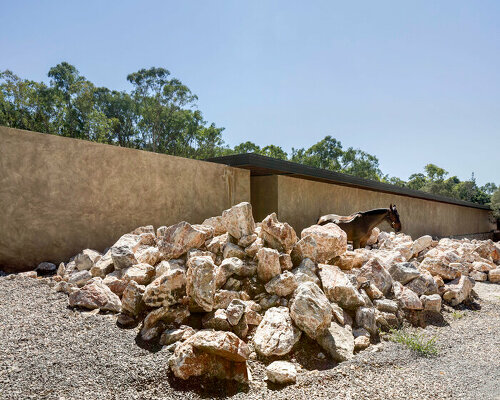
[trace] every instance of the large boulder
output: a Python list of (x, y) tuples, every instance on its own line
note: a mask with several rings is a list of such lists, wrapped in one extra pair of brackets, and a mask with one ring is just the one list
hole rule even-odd
[(348, 309), (354, 309), (365, 304), (365, 301), (359, 292), (344, 272), (343, 272), (336, 266), (324, 264), (319, 264), (319, 276), (320, 276), (324, 292), (330, 301), (337, 303), (343, 308)]
[(135, 281), (141, 285), (148, 285), (153, 279), (155, 275), (155, 268), (149, 264), (141, 263), (140, 264), (136, 264), (124, 270), (123, 271), (122, 279), (126, 281), (131, 281), (131, 280)]
[(227, 210), (223, 211), (222, 217), (223, 223), (228, 233), (234, 238), (239, 239), (244, 236), (253, 235), (255, 228), (255, 223), (253, 217), (251, 204), (247, 202), (243, 202), (234, 206)]
[(489, 281), (493, 282), (494, 283), (500, 283), (500, 268), (498, 268), (489, 271), (488, 276)]
[(410, 289), (402, 285), (398, 282), (394, 282), (393, 289), (395, 297), (398, 301), (401, 308), (409, 310), (423, 310), (423, 305), (418, 295)]
[(226, 228), (224, 224), (224, 220), (222, 216), (214, 216), (216, 217), (211, 217), (203, 221), (202, 225), (208, 225), (213, 227), (214, 229), (214, 236), (219, 236), (224, 234), (227, 232)]
[(144, 307), (143, 295), (145, 290), (145, 287), (132, 280), (128, 284), (123, 292), (121, 300), (122, 306), (121, 312), (130, 315), (134, 317), (138, 316)]
[(202, 309), (207, 312), (212, 311), (214, 303), (214, 297), (216, 288), (215, 281), (215, 265), (210, 257), (204, 256), (199, 257), (193, 257), (188, 260), (188, 268), (186, 278), (186, 291), (188, 296)]
[(138, 263), (138, 262), (135, 256), (135, 252), (138, 247), (141, 243), (141, 239), (140, 235), (124, 234), (111, 248), (111, 255), (115, 271), (118, 270), (127, 268)]
[(391, 265), (388, 271), (391, 275), (392, 279), (397, 281), (404, 285), (421, 275), (420, 271), (411, 263), (407, 262), (400, 263), (396, 263)]
[(391, 289), (393, 280), (389, 273), (380, 262), (377, 258), (373, 258), (366, 263), (363, 267), (356, 271), (358, 282), (360, 282), (363, 280), (369, 280), (373, 284), (386, 296), (387, 296)]
[(259, 278), (262, 282), (267, 282), (273, 278), (281, 273), (281, 268), (279, 260), (279, 253), (276, 249), (264, 248), (259, 249), (257, 257), (258, 257), (257, 274)]
[(231, 332), (207, 330), (200, 330), (188, 339), (189, 344), (195, 348), (208, 353), (233, 361), (240, 362), (244, 362), (249, 358), (250, 350), (247, 344)]
[(157, 308), (148, 313), (143, 322), (142, 328), (140, 332), (141, 338), (146, 341), (151, 340), (160, 335), (161, 332), (165, 330), (165, 326), (169, 324), (181, 324), (189, 317), (190, 313), (188, 307), (184, 305), (177, 305), (175, 306)]
[(93, 277), (99, 277), (104, 278), (107, 274), (112, 273), (114, 269), (113, 261), (111, 253), (111, 248), (97, 261), (93, 265), (90, 270), (90, 272)]
[(414, 292), (419, 296), (424, 295), (430, 295), (438, 293), (438, 287), (434, 279), (431, 274), (427, 270), (425, 272), (404, 286), (410, 289)]
[(266, 283), (265, 286), (266, 291), (271, 294), (275, 294), (281, 297), (285, 297), (293, 293), (298, 286), (297, 281), (294, 274), (288, 271), (285, 271), (281, 274), (276, 276)]
[(363, 328), (367, 330), (371, 335), (375, 335), (377, 333), (376, 316), (374, 308), (366, 307), (360, 307), (356, 310), (355, 321), (356, 319), (356, 324), (359, 328)]
[(272, 213), (265, 218), (262, 222), (260, 235), (266, 245), (267, 246), (275, 249), (281, 252), (290, 252), (297, 241), (297, 236), (293, 228), (287, 223), (282, 223), (277, 220), (276, 213)]
[(413, 242), (411, 250), (413, 256), (417, 256), (421, 251), (425, 250), (431, 246), (432, 242), (432, 238), (429, 234), (424, 236), (420, 237)]
[(74, 261), (77, 269), (81, 271), (82, 270), (90, 270), (94, 265), (101, 257), (100, 253), (94, 250), (90, 249), (86, 249), (82, 251), (82, 252), (75, 256)]
[(348, 326), (344, 327), (341, 326), (335, 322), (331, 322), (330, 326), (322, 334), (318, 336), (317, 341), (320, 345), (335, 361), (340, 362), (348, 360), (353, 357), (354, 347), (354, 338), (351, 330)]
[(158, 246), (162, 254), (163, 259), (167, 260), (177, 258), (184, 254), (189, 250), (193, 248), (198, 248), (202, 246), (207, 238), (207, 232), (198, 226), (194, 226), (184, 221), (167, 228), (162, 236)]
[(91, 282), (87, 283), (84, 287), (79, 290), (72, 292), (69, 296), (69, 305), (72, 307), (80, 307), (90, 309), (99, 309), (105, 311), (121, 312), (121, 303), (120, 298), (109, 289), (109, 287), (104, 284), (100, 278), (94, 278)]
[(274, 307), (267, 310), (262, 320), (258, 326), (253, 339), (255, 349), (260, 355), (268, 357), (271, 356), (281, 356), (289, 353), (300, 338), (302, 332), (294, 326), (287, 307)]
[(147, 286), (143, 298), (146, 305), (153, 307), (167, 307), (179, 302), (185, 293), (186, 281), (186, 268), (181, 265), (164, 261), (165, 270), (164, 273)]
[(461, 275), (460, 271), (456, 268), (447, 264), (440, 259), (431, 257), (427, 257), (420, 263), (420, 269), (426, 270), (430, 272), (432, 276), (438, 275), (447, 280), (451, 280), (455, 279)]
[(332, 312), (331, 307), (327, 298), (321, 289), (315, 284), (311, 282), (305, 282), (300, 284), (294, 293), (290, 307), (290, 314), (295, 324), (311, 338), (315, 339), (330, 325), (332, 317)]
[(309, 258), (318, 263), (324, 263), (344, 253), (347, 249), (347, 236), (345, 232), (334, 223), (329, 223), (325, 225), (313, 225), (305, 229), (301, 233), (301, 239), (294, 247), (292, 253), (292, 258), (296, 263), (305, 258)]

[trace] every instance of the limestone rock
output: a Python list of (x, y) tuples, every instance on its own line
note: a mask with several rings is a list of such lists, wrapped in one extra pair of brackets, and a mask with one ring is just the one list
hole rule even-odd
[(204, 315), (202, 319), (202, 324), (203, 328), (208, 329), (212, 329), (220, 331), (231, 331), (231, 326), (227, 320), (227, 313), (225, 309), (218, 309)]
[(193, 226), (184, 221), (166, 228), (164, 235), (159, 242), (159, 249), (166, 260), (179, 257), (192, 248), (199, 248), (204, 244), (207, 237), (207, 232), (201, 228)]
[(329, 223), (325, 225), (313, 225), (305, 229), (301, 233), (301, 239), (294, 247), (292, 253), (292, 260), (296, 260), (294, 263), (305, 258), (309, 258), (318, 263), (324, 263), (334, 258), (343, 254), (347, 249), (347, 236), (345, 232), (334, 223)]
[(227, 307), (226, 311), (227, 317), (228, 322), (233, 326), (237, 325), (244, 314), (245, 312), (245, 303), (239, 299), (235, 299), (231, 301), (231, 302)]
[(287, 223), (282, 223), (277, 220), (276, 213), (272, 213), (265, 218), (262, 222), (260, 235), (264, 241), (265, 245), (281, 252), (290, 252), (297, 241), (297, 236), (293, 228)]
[(142, 263), (140, 264), (136, 264), (128, 268), (123, 272), (122, 279), (126, 281), (135, 281), (141, 285), (148, 285), (153, 279), (155, 275), (155, 268), (148, 264)]
[(261, 248), (258, 252), (258, 257), (257, 274), (259, 278), (262, 282), (267, 282), (273, 278), (281, 273), (281, 269), (279, 259), (279, 254), (277, 250), (266, 248)]
[(296, 382), (297, 372), (294, 364), (290, 362), (286, 361), (274, 361), (266, 367), (266, 372), (267, 380), (274, 383), (281, 384), (288, 384)]
[(394, 294), (399, 303), (402, 308), (409, 310), (422, 310), (423, 308), (422, 302), (420, 300), (418, 295), (410, 289), (402, 285), (398, 282), (394, 282), (393, 286)]
[(494, 283), (500, 283), (500, 268), (498, 268), (489, 271), (488, 276), (489, 281), (493, 282)]
[(152, 246), (149, 246), (140, 246), (137, 250), (135, 254), (138, 263), (143, 263), (148, 264), (154, 266), (159, 262), (161, 258), (161, 254), (160, 250), (156, 247)]
[(320, 345), (335, 361), (340, 362), (348, 360), (353, 357), (354, 347), (354, 338), (351, 330), (348, 326), (344, 327), (341, 326), (335, 322), (331, 322), (330, 326), (318, 336), (317, 340)]
[(365, 264), (362, 268), (356, 271), (358, 282), (361, 282), (362, 278), (368, 280), (373, 283), (386, 297), (391, 289), (393, 280), (391, 276), (377, 258), (373, 258)]
[(267, 292), (271, 294), (275, 294), (281, 297), (286, 297), (294, 292), (298, 285), (296, 280), (295, 275), (288, 271), (284, 271), (283, 273), (274, 277), (269, 282), (265, 284), (265, 288)]
[(226, 309), (233, 300), (239, 300), (240, 298), (240, 293), (236, 291), (224, 290), (220, 290), (215, 292), (214, 299), (213, 309), (219, 309), (221, 308)]
[(83, 270), (81, 271), (75, 272), (69, 275), (68, 279), (68, 283), (74, 284), (75, 285), (79, 287), (83, 287), (92, 277), (91, 273), (87, 270)]
[[(375, 309), (366, 307), (359, 307), (356, 311), (356, 325), (367, 330), (371, 335), (375, 335), (377, 332), (377, 328), (375, 314)], [(353, 345), (354, 347), (354, 342)]]
[(105, 278), (109, 273), (113, 272), (114, 268), (113, 259), (112, 260), (111, 248), (90, 268), (90, 272), (93, 277), (98, 277)]
[(254, 233), (254, 234), (243, 236), (238, 240), (238, 246), (245, 248), (249, 246), (254, 242), (256, 241), (258, 237), (257, 234)]
[(301, 262), (298, 267), (294, 268), (292, 272), (295, 276), (296, 280), (298, 284), (305, 282), (312, 282), (320, 286), (320, 281), (316, 273), (317, 269), (316, 265), (313, 261), (308, 258), (304, 258)]
[(137, 283), (136, 281), (132, 280), (128, 284), (123, 292), (121, 300), (122, 304), (121, 312), (137, 317), (144, 307), (143, 296), (145, 290), (144, 286)]
[(109, 287), (112, 292), (121, 297), (125, 289), (129, 282), (122, 279), (121, 280), (123, 271), (121, 270), (116, 270), (106, 276), (103, 280), (104, 284)]
[(454, 280), (445, 286), (445, 290), (442, 298), (453, 306), (457, 305), (468, 299), (471, 293), (472, 289), (474, 285), (474, 281), (467, 276), (463, 276)]
[(284, 307), (274, 307), (267, 310), (255, 333), (253, 340), (256, 351), (260, 354), (267, 357), (272, 356), (281, 356), (289, 353), (300, 338), (301, 334), (300, 330), (293, 326), (288, 308)]
[(472, 263), (472, 268), (474, 271), (483, 272), (488, 272), (493, 269), (495, 269), (495, 268), (494, 264), (487, 263), (485, 262), (476, 261)]
[(121, 303), (120, 298), (113, 293), (102, 281), (100, 278), (94, 278), (93, 281), (88, 283), (81, 289), (70, 294), (69, 297), (69, 305), (72, 307), (81, 307), (89, 309), (99, 309), (105, 311), (121, 312)]
[(426, 271), (415, 279), (410, 282), (405, 286), (410, 289), (414, 292), (419, 296), (424, 295), (430, 295), (438, 293), (438, 288), (436, 283), (434, 279), (431, 274), (427, 271)]
[(56, 272), (58, 268), (55, 264), (48, 262), (43, 262), (39, 264), (38, 265), (35, 270), (37, 273), (44, 274), (49, 274), (54, 273)]
[(161, 332), (165, 329), (163, 324), (181, 324), (185, 319), (189, 317), (190, 313), (187, 306), (183, 305), (178, 305), (176, 306), (156, 308), (148, 314), (144, 320), (140, 334), (142, 339), (147, 341), (151, 340), (160, 335)]
[(311, 282), (305, 282), (300, 284), (295, 291), (290, 307), (290, 314), (295, 324), (311, 338), (315, 339), (330, 325), (332, 317), (331, 307), (326, 296), (317, 285)]
[(168, 269), (166, 269), (164, 273), (147, 286), (143, 298), (146, 305), (153, 307), (166, 307), (178, 303), (185, 293), (186, 281), (186, 267), (172, 263), (167, 263)]
[(324, 292), (330, 301), (337, 303), (343, 308), (350, 309), (354, 309), (365, 304), (363, 298), (356, 288), (349, 279), (344, 272), (343, 272), (336, 266), (324, 264), (319, 265), (320, 270), (319, 273), (323, 287)]
[(245, 252), (249, 257), (253, 258), (257, 255), (259, 250), (264, 247), (264, 242), (261, 237), (260, 239), (259, 236), (254, 242), (247, 247), (245, 248)]
[(387, 299), (381, 299), (379, 300), (375, 300), (374, 303), (375, 307), (382, 312), (397, 313), (398, 309), (398, 305), (395, 301)]
[(456, 278), (460, 276), (460, 272), (457, 268), (448, 266), (439, 259), (427, 257), (420, 263), (420, 268), (429, 271), (433, 275), (439, 275), (444, 279), (451, 280)]
[(342, 270), (349, 271), (355, 268), (361, 268), (369, 259), (369, 254), (363, 251), (365, 249), (357, 249), (354, 251), (347, 251), (336, 259), (334, 264)]
[(179, 341), (184, 341), (195, 334), (195, 330), (189, 326), (183, 325), (178, 328), (165, 330), (162, 334), (160, 340), (160, 344), (167, 346)]
[(141, 235), (125, 234), (111, 247), (111, 255), (113, 263), (115, 270), (125, 269), (133, 265), (138, 263), (134, 253), (137, 248), (140, 245)]
[(421, 251), (425, 250), (431, 246), (432, 242), (432, 238), (429, 234), (424, 236), (420, 237), (413, 242), (412, 247), (412, 254), (415, 258)]
[(234, 333), (230, 332), (207, 330), (200, 330), (193, 335), (186, 341), (193, 347), (200, 350), (226, 359), (231, 361), (244, 362), (249, 358), (250, 350), (246, 343), (237, 337)]
[(96, 261), (97, 262), (101, 258), (101, 254), (94, 250), (90, 249), (86, 249), (82, 251), (82, 252), (75, 256), (74, 261), (77, 269), (81, 271), (84, 270), (90, 270)]
[(226, 260), (226, 258), (234, 257), (242, 259), (244, 259), (246, 255), (244, 249), (237, 245), (230, 242), (227, 242), (224, 247), (223, 252), (223, 256)]
[(293, 264), (290, 255), (286, 253), (280, 253), (279, 258), (280, 266), (282, 271), (289, 270), (290, 270), (293, 268)]
[(424, 310), (428, 311), (439, 312), (441, 311), (441, 296), (438, 294), (434, 294), (430, 295), (421, 295), (420, 299), (423, 305)]
[(392, 279), (397, 281), (404, 285), (421, 275), (420, 271), (411, 263), (407, 262), (400, 263), (396, 263), (390, 266), (388, 271), (391, 275)]
[(215, 265), (210, 257), (194, 257), (189, 260), (186, 281), (186, 291), (188, 296), (199, 306), (205, 311), (207, 312), (212, 310), (214, 302), (215, 288)]
[(216, 236), (222, 235), (226, 232), (226, 228), (224, 224), (224, 220), (222, 216), (214, 216), (216, 217), (211, 217), (203, 221), (202, 225), (208, 225), (213, 227), (214, 231), (213, 235)]
[(223, 223), (228, 233), (235, 238), (239, 239), (243, 236), (251, 235), (254, 233), (255, 225), (253, 217), (251, 204), (247, 202), (242, 202), (223, 212), (222, 217)]
[(378, 242), (378, 237), (380, 233), (380, 229), (378, 227), (374, 227), (376, 228), (373, 228), (369, 238), (366, 243), (368, 245), (373, 245)]

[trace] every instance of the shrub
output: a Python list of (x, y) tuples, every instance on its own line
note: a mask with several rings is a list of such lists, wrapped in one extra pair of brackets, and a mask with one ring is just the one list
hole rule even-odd
[(391, 329), (388, 339), (394, 342), (399, 343), (404, 345), (411, 350), (415, 352), (419, 355), (424, 357), (435, 356), (438, 354), (438, 350), (436, 346), (437, 337), (433, 336), (434, 337), (429, 338), (423, 333), (412, 332), (404, 329), (398, 330)]

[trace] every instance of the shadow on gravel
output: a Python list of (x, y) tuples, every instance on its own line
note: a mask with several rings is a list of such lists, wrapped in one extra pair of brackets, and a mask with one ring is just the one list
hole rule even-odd
[(338, 364), (326, 355), (324, 350), (320, 347), (316, 341), (314, 341), (305, 335), (303, 335), (301, 339), (294, 349), (292, 355), (296, 362), (301, 365), (304, 369), (311, 370), (319, 370), (317, 371), (332, 369)]
[(135, 339), (135, 343), (141, 348), (150, 352), (155, 353), (161, 350), (163, 347), (159, 342), (159, 338), (156, 338), (156, 340), (146, 341), (144, 341), (141, 337), (140, 333), (138, 333)]
[(192, 377), (186, 380), (176, 378), (170, 371), (167, 375), (167, 380), (172, 389), (183, 392), (191, 392), (195, 393), (202, 398), (224, 398), (231, 397), (241, 392), (248, 393), (249, 389), (249, 385), (228, 380), (221, 380), (198, 377)]

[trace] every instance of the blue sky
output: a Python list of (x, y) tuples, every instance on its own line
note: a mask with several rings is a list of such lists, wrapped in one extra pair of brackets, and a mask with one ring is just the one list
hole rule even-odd
[(345, 147), (352, 146), (377, 155), (383, 172), (406, 179), (412, 172), (420, 172), (425, 164), (433, 162), (465, 180), (474, 172), (478, 183), (500, 182), (500, 2), (496, 1), (299, 1), (84, 1), (0, 1), (0, 70), (10, 69), (23, 78), (46, 81), (49, 68), (62, 61), (72, 62), (91, 82), (114, 89), (129, 90), (126, 75), (144, 67), (163, 66), (190, 87), (199, 97), (198, 105), (207, 120), (225, 128), (224, 139), (232, 146), (248, 139), (260, 145), (277, 144), (289, 152), (291, 148), (308, 147), (329, 134), (339, 139)]

